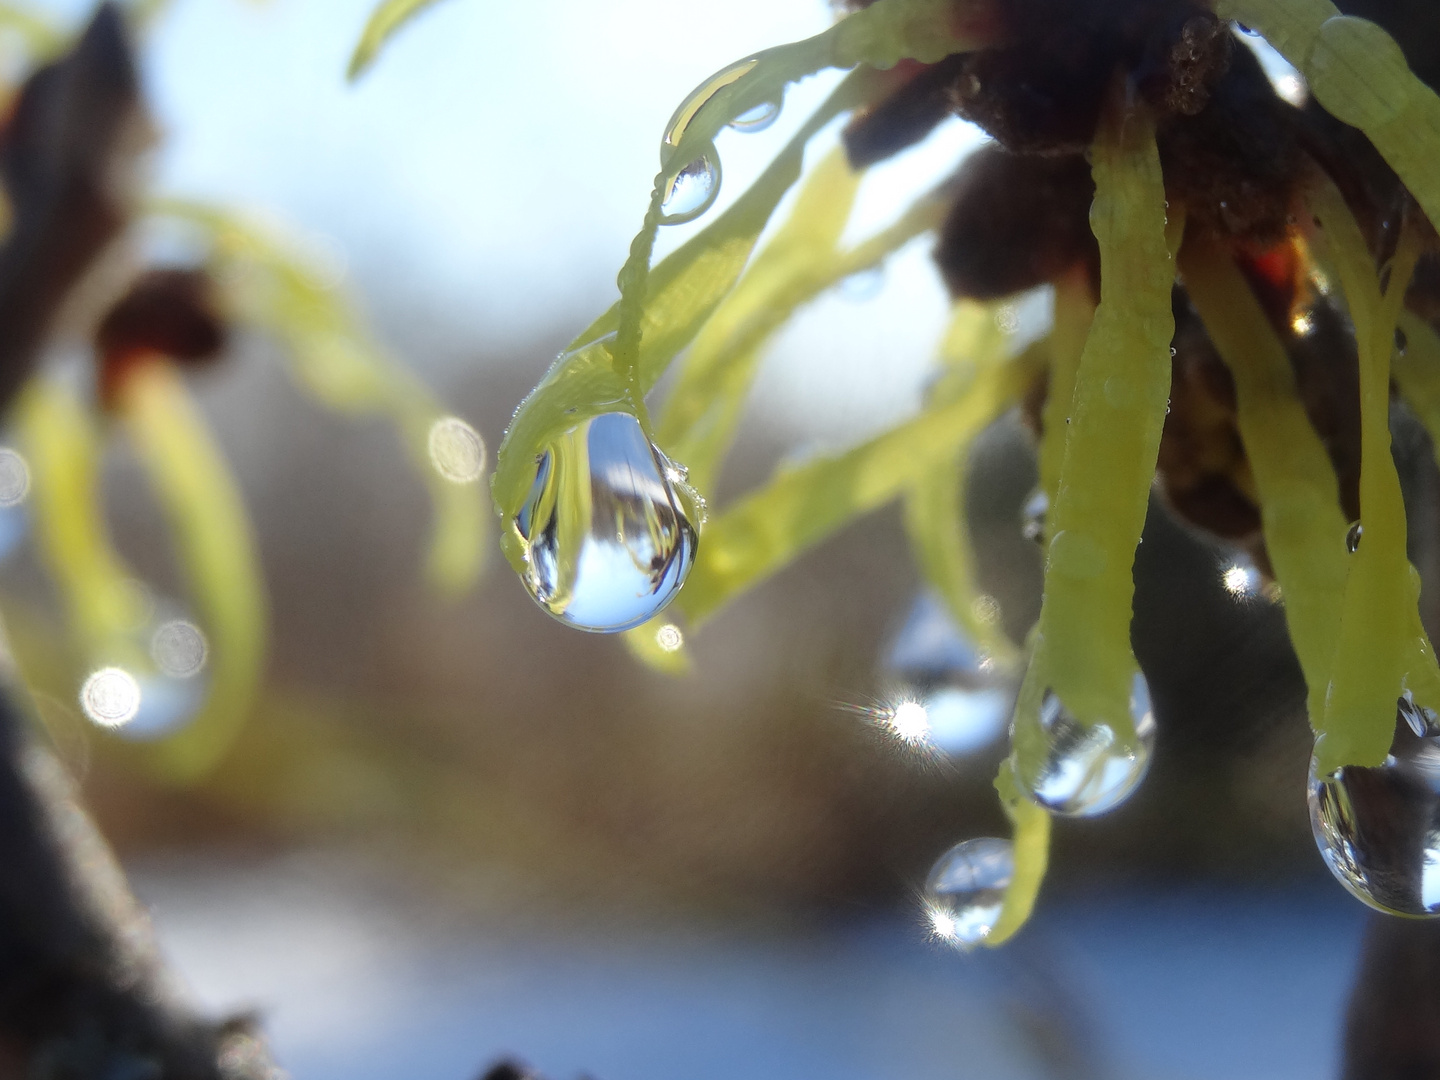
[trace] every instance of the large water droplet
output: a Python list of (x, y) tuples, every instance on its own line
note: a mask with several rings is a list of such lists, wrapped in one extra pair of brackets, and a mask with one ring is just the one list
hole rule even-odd
[(757, 133), (765, 130), (774, 124), (780, 115), (782, 106), (780, 100), (763, 102), (742, 113), (729, 122), (729, 127), (740, 132)]
[(701, 216), (714, 204), (720, 190), (720, 167), (713, 149), (691, 161), (672, 176), (661, 204), (661, 224), (668, 225), (684, 224)]
[[(758, 61), (756, 57), (748, 57), (729, 65), (709, 78), (691, 92), (676, 110), (666, 128), (661, 151), (662, 166), (668, 159), (668, 155), (680, 142), (693, 121), (703, 107), (721, 90), (737, 81), (754, 68)], [(778, 115), (779, 107), (777, 103), (774, 107)]]
[(988, 746), (1004, 731), (1013, 703), (1013, 689), (1007, 677), (997, 669), (993, 659), (983, 654), (955, 623), (939, 597), (925, 592), (916, 600), (900, 630), (886, 652), (883, 665), (885, 674), (896, 686), (889, 706), (881, 710), (881, 719), (904, 742), (930, 745), (949, 754), (966, 754)]
[(1046, 742), (1046, 752), (1037, 762), (1016, 761), (1015, 777), (1035, 802), (1056, 814), (1068, 816), (1095, 816), (1116, 807), (1133, 793), (1149, 768), (1155, 737), (1155, 725), (1148, 686), (1142, 674), (1135, 673), (1128, 707), (1137, 738), (1133, 749), (1121, 745), (1112, 726), (1100, 721), (1087, 726), (1074, 717), (1052, 690), (1045, 690), (1037, 718)]
[(649, 442), (634, 415), (614, 411), (591, 418), (554, 442), (540, 460), (531, 493), (513, 524), (525, 543), (525, 584), (537, 602), (558, 619), (581, 629), (602, 632), (626, 631), (649, 620), (676, 596), (693, 562), (697, 541), (693, 515), (675, 466)]
[(1029, 496), (1022, 509), (1021, 517), (1022, 527), (1022, 535), (1033, 542), (1043, 545), (1045, 540), (1045, 525), (1049, 507), (1048, 496), (1043, 489), (1038, 489)]
[(1415, 916), (1440, 916), (1440, 744), (1434, 738), (1418, 738), (1401, 718), (1389, 756), (1381, 766), (1370, 768), (1346, 766), (1327, 779), (1315, 776), (1313, 763), (1309, 788), (1310, 817), (1317, 845), (1332, 874), (1356, 897), (1382, 912)]
[(1013, 847), (1007, 839), (979, 838), (958, 843), (937, 860), (927, 880), (925, 892), (926, 911), (935, 936), (965, 949), (972, 948), (988, 937), (1001, 913), (1004, 897), (1014, 872)]

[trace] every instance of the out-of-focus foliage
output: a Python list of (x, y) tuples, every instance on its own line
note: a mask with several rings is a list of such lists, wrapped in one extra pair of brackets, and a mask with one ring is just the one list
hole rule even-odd
[(347, 70), (347, 77), (351, 80), (358, 79), (374, 62), (378, 54), (387, 41), (405, 25), (434, 4), (438, 0), (384, 0), (373, 11), (352, 54)]

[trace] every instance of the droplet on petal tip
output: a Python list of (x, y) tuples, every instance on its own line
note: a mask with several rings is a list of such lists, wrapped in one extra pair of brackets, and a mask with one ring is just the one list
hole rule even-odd
[(1355, 897), (1383, 913), (1420, 917), (1440, 916), (1440, 740), (1435, 739), (1435, 713), (1418, 708), (1408, 694), (1397, 702), (1396, 734), (1389, 756), (1377, 767), (1345, 766), (1327, 777), (1318, 776), (1312, 759), (1308, 799), (1312, 830), (1321, 856), (1335, 878)]
[(997, 838), (978, 838), (959, 843), (943, 854), (930, 871), (924, 891), (924, 905), (932, 933), (939, 939), (964, 950), (972, 949), (989, 936), (1003, 908), (1004, 897), (1014, 873), (1013, 847), (1010, 841)]
[[(647, 439), (635, 415), (614, 411), (589, 419), (553, 444), (542, 457), (528, 500), (511, 523), (524, 544), (525, 586), (539, 605), (559, 620), (582, 630), (616, 633), (639, 626), (659, 613), (678, 593), (692, 565), (698, 540), (694, 508), (686, 505), (683, 486), (669, 479), (675, 466)], [(575, 492), (567, 487), (583, 476), (585, 487)]]
[(1097, 816), (1115, 808), (1133, 795), (1149, 768), (1156, 731), (1148, 684), (1138, 671), (1133, 678), (1129, 705), (1130, 719), (1136, 735), (1133, 748), (1120, 743), (1112, 726), (1101, 721), (1085, 725), (1072, 714), (1053, 690), (1044, 691), (1037, 719), (1044, 739), (1045, 753), (1036, 761), (1016, 761), (1015, 779), (1033, 801), (1054, 814), (1073, 817)]

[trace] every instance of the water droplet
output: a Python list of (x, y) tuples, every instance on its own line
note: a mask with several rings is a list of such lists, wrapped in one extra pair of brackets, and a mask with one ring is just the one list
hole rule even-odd
[(877, 265), (852, 274), (841, 280), (837, 287), (839, 295), (846, 301), (857, 303), (874, 299), (884, 289), (885, 275), (883, 266)]
[(25, 500), (30, 486), (30, 474), (27, 463), (23, 456), (13, 449), (6, 447), (0, 447), (0, 507), (6, 508), (16, 506)]
[(968, 951), (988, 937), (1001, 913), (1005, 894), (1014, 873), (1013, 847), (1010, 841), (997, 838), (977, 838), (955, 845), (937, 860), (928, 877), (925, 890), (925, 907), (933, 932), (939, 938)]
[(82, 710), (90, 720), (99, 726), (112, 729), (121, 727), (134, 719), (140, 708), (142, 698), (140, 685), (128, 671), (117, 667), (107, 667), (96, 670), (87, 677), (80, 690), (79, 699)]
[(1346, 766), (1327, 778), (1316, 777), (1312, 760), (1309, 794), (1310, 817), (1317, 846), (1332, 874), (1356, 897), (1382, 912), (1415, 916), (1440, 916), (1440, 746), (1434, 738), (1418, 738), (1403, 719), (1397, 722), (1395, 739), (1384, 763), (1374, 768)]
[(1022, 509), (1022, 535), (1027, 539), (1043, 546), (1045, 538), (1045, 524), (1049, 506), (1048, 495), (1041, 489), (1037, 489), (1029, 496)]
[(475, 482), (483, 475), (486, 462), (486, 446), (475, 428), (461, 418), (452, 416), (438, 419), (432, 424), (428, 434), (428, 451), (433, 466), (445, 479), (462, 484)]
[(555, 441), (541, 457), (532, 491), (513, 524), (525, 544), (525, 583), (535, 600), (556, 618), (580, 629), (614, 633), (636, 627), (658, 613), (678, 592), (692, 564), (697, 542), (693, 506), (687, 505), (683, 488), (668, 477), (672, 464), (648, 440), (634, 415), (613, 411), (590, 419)]
[(720, 190), (720, 169), (717, 157), (712, 150), (691, 161), (672, 176), (661, 206), (661, 225), (678, 225), (692, 221), (705, 213), (714, 203)]
[(1408, 345), (1408, 338), (1403, 329), (1397, 328), (1395, 331), (1394, 341), (1396, 353), (1400, 356), (1405, 356)]
[(204, 668), (208, 658), (208, 645), (205, 635), (197, 625), (184, 619), (172, 619), (160, 624), (151, 637), (150, 654), (160, 672), (173, 678), (186, 679), (194, 677)]
[(883, 676), (897, 687), (890, 704), (877, 710), (879, 721), (900, 739), (913, 745), (925, 744), (949, 754), (960, 755), (983, 749), (1002, 735), (1012, 707), (1013, 688), (1007, 675), (998, 670), (993, 659), (980, 651), (954, 622), (941, 599), (928, 592), (917, 597), (905, 621), (884, 655)]
[(757, 133), (765, 130), (774, 124), (781, 112), (781, 102), (777, 100), (764, 102), (740, 114), (729, 122), (729, 128), (746, 133)]
[(1231, 595), (1240, 598), (1249, 598), (1261, 594), (1265, 584), (1263, 576), (1250, 558), (1242, 553), (1225, 565), (1221, 575), (1222, 585)]
[(1031, 764), (1017, 762), (1014, 775), (1036, 803), (1057, 814), (1069, 816), (1091, 816), (1101, 814), (1120, 804), (1132, 794), (1148, 770), (1154, 743), (1155, 725), (1147, 682), (1138, 671), (1133, 679), (1130, 700), (1130, 717), (1136, 733), (1136, 745), (1132, 750), (1119, 745), (1113, 728), (1102, 721), (1085, 726), (1071, 714), (1054, 692), (1046, 689), (1037, 717), (1046, 741), (1046, 752), (1040, 760)]
[(1361, 541), (1363, 537), (1363, 526), (1358, 520), (1350, 526), (1346, 536), (1346, 546), (1348, 551), (1353, 554), (1357, 552)]
[(1411, 76), (1404, 54), (1393, 38), (1377, 24), (1361, 18), (1341, 15), (1329, 18), (1322, 24), (1312, 46), (1307, 69), (1313, 95), (1324, 108), (1339, 120), (1362, 129), (1384, 124), (1398, 117), (1410, 103)]
[[(680, 142), (700, 111), (720, 90), (736, 82), (757, 65), (758, 57), (748, 57), (727, 66), (713, 75), (690, 93), (676, 110), (666, 128), (661, 151), (662, 166), (668, 159), (668, 155)], [(779, 107), (776, 103), (775, 108), (778, 114)]]

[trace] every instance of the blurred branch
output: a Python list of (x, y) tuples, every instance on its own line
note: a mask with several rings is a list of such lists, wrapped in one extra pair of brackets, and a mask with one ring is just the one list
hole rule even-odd
[[(145, 918), (106, 846), (75, 798), (70, 782), (54, 758), (37, 744), (16, 705), (16, 687), (0, 687), (0, 1074), (48, 1080), (79, 1080), (96, 1077), (181, 1080), (269, 1080), (279, 1075), (248, 1019), (208, 1022), (184, 1006), (162, 966)], [(150, 134), (124, 25), (116, 7), (104, 5), (68, 53), (35, 73), (23, 87), (0, 146), (0, 170), (10, 202), (10, 228), (0, 249), (0, 411), (8, 410), (85, 278), (129, 221), (134, 168)]]

